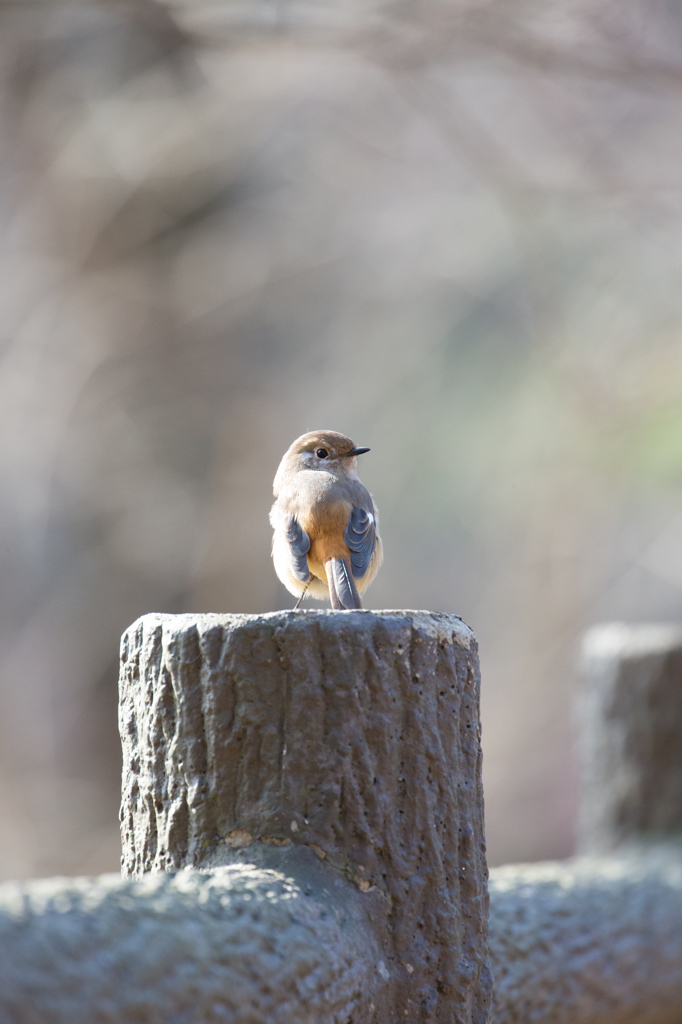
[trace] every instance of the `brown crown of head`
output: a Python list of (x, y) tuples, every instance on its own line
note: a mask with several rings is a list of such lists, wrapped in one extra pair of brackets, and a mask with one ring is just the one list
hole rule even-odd
[(353, 441), (343, 434), (334, 431), (324, 430), (317, 430), (306, 433), (294, 441), (289, 450), (289, 454), (301, 454), (305, 452), (313, 452), (320, 448), (324, 448), (332, 457), (345, 455), (355, 447)]

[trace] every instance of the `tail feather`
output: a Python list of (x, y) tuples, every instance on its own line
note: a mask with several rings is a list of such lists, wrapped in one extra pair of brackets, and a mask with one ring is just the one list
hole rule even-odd
[(346, 609), (358, 609), (362, 607), (360, 598), (351, 572), (343, 559), (333, 558), (324, 563), (327, 577), (332, 608), (339, 610)]

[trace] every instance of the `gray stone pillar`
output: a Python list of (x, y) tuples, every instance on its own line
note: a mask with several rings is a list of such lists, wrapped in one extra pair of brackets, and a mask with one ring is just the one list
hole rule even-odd
[(580, 846), (583, 852), (609, 851), (628, 844), (682, 836), (682, 628), (677, 626), (608, 624), (592, 629), (585, 638), (583, 654), (585, 684), (580, 727), (582, 746), (583, 776), (581, 797)]
[[(314, 866), (328, 881), (310, 880), (306, 890), (323, 906), (340, 885), (347, 887), (350, 926), (358, 931), (358, 969), (362, 969), (368, 945), (377, 951), (376, 990), (369, 986), (348, 1021), (485, 1022), (492, 988), (487, 960), (487, 896), (481, 777), (478, 658), (475, 637), (457, 617), (428, 612), (353, 612), (283, 612), (266, 615), (147, 615), (132, 626), (122, 640), (120, 723), (124, 757), (122, 827), (124, 875), (187, 867), (208, 870), (234, 863), (281, 871), (300, 881)], [(266, 961), (256, 957), (251, 967), (269, 985)]]

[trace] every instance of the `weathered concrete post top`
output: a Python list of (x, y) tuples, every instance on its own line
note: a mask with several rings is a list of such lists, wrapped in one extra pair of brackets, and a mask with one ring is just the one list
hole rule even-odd
[(381, 973), (389, 994), (356, 1008), (353, 1021), (432, 1021), (483, 1022), (487, 1019), (491, 984), (487, 960), (487, 878), (483, 825), (477, 645), (473, 634), (456, 616), (423, 612), (321, 611), (242, 615), (148, 615), (137, 621), (122, 638), (120, 721), (124, 764), (122, 826), (124, 875), (188, 867), (206, 870), (239, 861), (295, 873), (312, 864), (319, 877), (347, 887), (349, 901), (358, 901), (381, 959)]

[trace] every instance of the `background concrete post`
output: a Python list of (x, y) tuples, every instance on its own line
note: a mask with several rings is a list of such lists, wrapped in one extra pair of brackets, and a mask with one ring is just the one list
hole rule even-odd
[(122, 825), (124, 875), (186, 867), (209, 869), (236, 862), (285, 871), (298, 879), (316, 867), (307, 890), (324, 902), (319, 873), (323, 871), (326, 885), (345, 885), (350, 905), (361, 902), (351, 927), (372, 933), (384, 985), (355, 1010), (353, 1021), (486, 1021), (492, 988), (487, 959), (487, 876), (484, 841), (479, 712), (479, 671), (475, 637), (457, 617), (428, 612), (355, 612), (283, 612), (266, 615), (147, 615), (132, 626), (122, 640), (120, 721), (124, 759)]
[(504, 866), (491, 871), (491, 953), (495, 983), (493, 1021), (498, 1024), (532, 1021), (538, 1024), (678, 1024), (682, 1021), (682, 860), (679, 840), (682, 829), (682, 629), (676, 626), (607, 624), (593, 628), (585, 637), (583, 651), (584, 686), (579, 727), (583, 765), (580, 812), (580, 842), (584, 856), (563, 862)]
[(595, 627), (585, 637), (583, 653), (585, 684), (580, 727), (583, 767), (580, 814), (580, 845), (582, 852), (612, 851), (623, 844), (682, 836), (682, 628), (671, 625), (627, 625), (615, 623)]

